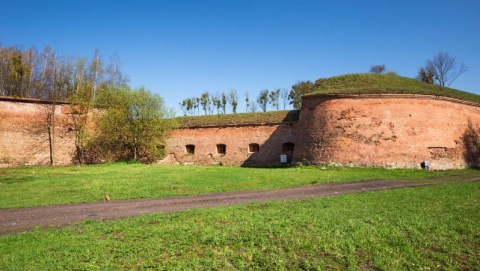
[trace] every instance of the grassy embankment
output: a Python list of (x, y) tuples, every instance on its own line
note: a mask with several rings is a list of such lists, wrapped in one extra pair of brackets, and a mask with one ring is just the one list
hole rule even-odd
[(180, 127), (194, 127), (217, 126), (239, 125), (260, 124), (272, 124), (289, 123), (298, 121), (300, 110), (283, 110), (279, 111), (263, 112), (249, 113), (227, 114), (223, 114), (200, 116), (195, 116), (181, 117), (177, 118)]
[(321, 167), (285, 168), (247, 168), (214, 166), (210, 167), (182, 166), (166, 166), (121, 163), (108, 164), (84, 166), (54, 167), (42, 167), (38, 166), (0, 169), (0, 208), (12, 208), (81, 202), (92, 202), (102, 200), (104, 188), (112, 200), (147, 198), (159, 198), (164, 197), (244, 190), (271, 189), (307, 185), (316, 183), (341, 182), (377, 179), (392, 179), (419, 178), (470, 173), (480, 175), (479, 171), (472, 170), (446, 171), (400, 170), (391, 170), (375, 168), (326, 167), (323, 171)]
[(480, 264), (480, 182), (470, 183), (454, 183), (436, 186), (400, 189), (299, 200), (249, 204), (245, 205), (154, 214), (128, 219), (106, 222), (91, 220), (66, 227), (60, 230), (54, 228), (0, 237), (0, 270), (242, 270), (476, 270)]
[[(405, 94), (428, 95), (439, 96), (457, 99), (480, 104), (480, 95), (478, 95), (463, 91), (439, 86), (434, 84), (427, 84), (414, 79), (390, 74), (348, 74), (346, 75), (336, 76), (317, 80), (314, 84), (310, 95), (315, 94)], [(250, 113), (228, 114), (222, 114), (202, 116), (195, 116), (181, 117), (177, 118), (180, 127), (224, 126), (231, 125), (260, 124), (264, 124), (285, 123), (298, 121), (300, 110), (280, 111)]]
[(450, 88), (443, 88), (437, 85), (420, 82), (414, 79), (393, 75), (385, 74), (349, 74), (345, 75), (322, 79), (317, 80), (314, 84), (313, 89), (313, 93), (324, 94), (411, 94), (430, 95), (448, 97), (476, 103), (480, 103), (480, 95), (473, 94), (471, 93)]

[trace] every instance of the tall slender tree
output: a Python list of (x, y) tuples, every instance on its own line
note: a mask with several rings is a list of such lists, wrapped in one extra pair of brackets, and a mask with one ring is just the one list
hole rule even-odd
[(234, 89), (230, 89), (230, 91), (228, 95), (228, 101), (230, 104), (232, 108), (233, 113), (236, 114), (236, 110), (238, 105), (238, 95), (236, 90)]
[(257, 104), (259, 105), (263, 112), (266, 112), (269, 99), (269, 90), (267, 89), (263, 89), (265, 90), (260, 91), (260, 93), (258, 97), (257, 98)]

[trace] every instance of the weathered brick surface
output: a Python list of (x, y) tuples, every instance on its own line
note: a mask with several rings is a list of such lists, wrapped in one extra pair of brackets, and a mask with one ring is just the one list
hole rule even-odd
[[(296, 123), (288, 124), (271, 125), (218, 127), (212, 128), (195, 128), (179, 129), (174, 131), (168, 142), (167, 157), (160, 163), (169, 164), (185, 164), (208, 165), (218, 164), (234, 166), (271, 166), (280, 164), (280, 155), (290, 153), (283, 151), (283, 144), (289, 142), (294, 142), (296, 134)], [(222, 144), (226, 145), (226, 152), (224, 155), (217, 152), (217, 144)], [(195, 150), (194, 154), (188, 154), (186, 150), (186, 145), (195, 145)], [(258, 152), (250, 152), (249, 144), (259, 144), (259, 148)]]
[[(464, 142), (464, 137), (469, 122), (476, 126), (480, 125), (480, 106), (459, 101), (429, 96), (403, 95), (352, 95), (334, 96), (317, 95), (304, 97), (302, 110), (298, 122), (266, 125), (253, 125), (179, 129), (173, 132), (167, 143), (167, 157), (158, 163), (165, 164), (189, 164), (204, 165), (219, 164), (235, 166), (272, 166), (280, 164), (280, 155), (287, 154), (292, 163), (299, 162), (319, 164), (335, 163), (344, 165), (363, 166), (374, 166), (394, 168), (420, 168), (421, 161), (430, 160), (432, 169), (463, 168), (469, 166), (465, 158), (467, 152)], [(49, 164), (49, 150), (45, 111), (45, 105), (36, 103), (0, 101), (0, 167), (30, 164)], [(55, 149), (55, 160), (57, 164), (71, 164), (74, 153), (74, 133), (71, 129), (69, 110), (67, 106), (58, 105), (56, 116), (57, 123)], [(220, 155), (217, 151), (217, 144), (226, 144), (226, 153)], [(294, 152), (284, 150), (283, 145), (289, 142), (294, 144)], [(260, 144), (259, 152), (250, 152), (249, 144)], [(195, 145), (195, 154), (187, 154), (186, 145)]]
[(377, 166), (399, 168), (419, 168), (422, 161), (430, 160), (432, 169), (462, 168), (467, 166), (464, 156), (465, 152), (463, 137), (467, 128), (469, 121), (476, 125), (480, 125), (480, 106), (452, 100), (427, 96), (404, 95), (332, 96), (318, 95), (304, 98), (298, 125), (299, 130), (296, 147), (293, 159), (299, 161), (308, 161), (314, 163), (340, 163), (344, 165)]
[[(25, 102), (0, 101), (0, 167), (24, 165), (41, 165), (48, 164), (50, 160), (46, 116), (46, 105), (37, 103)], [(74, 150), (74, 134), (71, 130), (70, 120), (68, 115), (64, 114), (63, 105), (56, 105), (55, 117), (56, 123), (55, 131), (54, 160), (55, 164), (71, 164)]]

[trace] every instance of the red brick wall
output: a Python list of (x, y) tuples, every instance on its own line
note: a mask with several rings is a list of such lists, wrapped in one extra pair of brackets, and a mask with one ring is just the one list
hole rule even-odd
[[(430, 160), (432, 169), (464, 168), (469, 165), (465, 158), (466, 152), (463, 137), (470, 121), (475, 126), (480, 125), (480, 107), (473, 104), (429, 96), (401, 95), (357, 95), (329, 96), (316, 95), (304, 97), (299, 122), (288, 124), (179, 129), (173, 132), (168, 142), (166, 158), (159, 163), (164, 164), (193, 164), (202, 165), (219, 164), (235, 166), (270, 166), (279, 165), (280, 155), (285, 153), (293, 163), (298, 162), (321, 164), (336, 163), (355, 166), (374, 166), (394, 168), (419, 168), (422, 161)], [(33, 102), (4, 101), (0, 99), (0, 167), (31, 164), (49, 164), (49, 147), (45, 116), (45, 105)], [(55, 150), (55, 163), (60, 164), (71, 164), (74, 153), (74, 132), (69, 129), (71, 118), (68, 114), (68, 106), (58, 105), (56, 113), (57, 124)], [(294, 152), (284, 151), (283, 144), (289, 142), (294, 143)], [(226, 145), (225, 155), (217, 153), (217, 143)], [(250, 152), (248, 146), (253, 143), (260, 145), (259, 152)], [(195, 154), (187, 154), (185, 147), (189, 144), (195, 145)]]
[(466, 151), (463, 142), (463, 136), (470, 120), (474, 125), (480, 125), (480, 107), (473, 104), (430, 96), (400, 95), (369, 95), (357, 96), (353, 95), (335, 96), (316, 95), (304, 97), (298, 128), (297, 143), (293, 159), (299, 161), (305, 160), (314, 163), (340, 163), (344, 165), (371, 166), (402, 168), (419, 168), (422, 161), (430, 160), (432, 169), (447, 169), (468, 167), (463, 155)]
[[(294, 142), (296, 133), (296, 123), (291, 124), (247, 126), (233, 127), (195, 128), (179, 129), (174, 131), (168, 142), (167, 157), (160, 163), (169, 164), (174, 164), (178, 163), (183, 164), (209, 165), (218, 164), (233, 166), (267, 166), (280, 165), (280, 154), (289, 154), (291, 159), (291, 153), (283, 152), (283, 144), (289, 142)], [(226, 145), (226, 153), (223, 155), (217, 153), (217, 144), (222, 144)], [(195, 145), (195, 154), (187, 154), (185, 146), (190, 144)], [(249, 144), (259, 144), (259, 151), (251, 153), (249, 149)]]
[[(47, 105), (34, 102), (22, 102), (16, 101), (0, 100), (0, 167), (11, 166), (40, 164), (39, 165), (49, 164), (50, 157), (45, 108)], [(57, 164), (71, 164), (74, 150), (74, 132), (70, 131), (69, 116), (65, 114), (64, 105), (57, 105), (55, 116), (56, 120), (54, 152), (54, 162)]]

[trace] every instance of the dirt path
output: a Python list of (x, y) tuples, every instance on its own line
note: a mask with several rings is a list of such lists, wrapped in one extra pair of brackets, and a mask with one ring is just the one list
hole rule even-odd
[[(244, 191), (176, 197), (157, 199), (123, 200), (106, 202), (83, 203), (14, 209), (0, 210), (0, 235), (23, 232), (37, 226), (47, 226), (51, 225), (60, 226), (89, 219), (106, 220), (129, 217), (156, 212), (164, 212), (197, 208), (203, 208), (279, 200), (308, 198), (343, 194), (366, 191), (385, 190), (399, 188), (442, 184), (440, 177), (430, 182), (423, 182), (403, 180), (376, 180), (346, 183), (319, 184), (285, 189), (254, 191)], [(471, 182), (480, 181), (480, 177), (466, 176), (457, 176), (457, 182)], [(444, 179), (453, 178), (449, 176)]]

